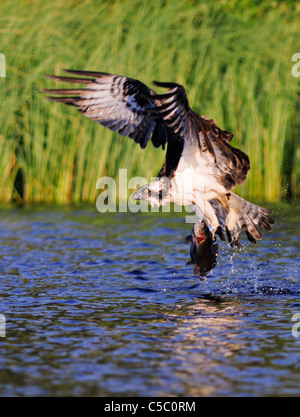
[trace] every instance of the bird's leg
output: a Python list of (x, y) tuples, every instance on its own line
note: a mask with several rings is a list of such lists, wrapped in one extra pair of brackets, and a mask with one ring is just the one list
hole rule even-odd
[(197, 203), (192, 206), (194, 211), (196, 215), (199, 219), (199, 221), (203, 221), (208, 227), (210, 231), (212, 234), (213, 238), (215, 238), (215, 233), (220, 224), (213, 208), (209, 202), (203, 198), (197, 198)]

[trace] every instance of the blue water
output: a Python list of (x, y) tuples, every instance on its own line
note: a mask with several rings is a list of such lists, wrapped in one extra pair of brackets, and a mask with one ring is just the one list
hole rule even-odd
[(77, 396), (81, 395), (114, 396), (200, 396), (204, 395), (223, 396), (300, 395), (300, 329), (292, 334), (293, 315), (300, 312), (299, 208), (295, 206), (276, 206), (274, 216), (277, 224), (272, 233), (264, 233), (264, 239), (254, 246), (243, 241), (242, 251), (234, 251), (222, 242), (217, 266), (203, 283), (192, 274), (194, 268), (185, 265), (189, 258), (189, 246), (183, 243), (191, 228), (180, 215), (142, 213), (136, 214), (99, 214), (94, 207), (53, 209), (1, 209), (0, 214), (0, 311), (6, 318), (6, 337), (0, 337), (0, 396)]

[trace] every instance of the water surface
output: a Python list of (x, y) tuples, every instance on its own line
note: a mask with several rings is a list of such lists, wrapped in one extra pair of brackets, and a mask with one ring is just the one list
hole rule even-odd
[(6, 316), (6, 338), (0, 338), (0, 396), (77, 396), (81, 395), (114, 396), (221, 396), (300, 395), (300, 339), (292, 335), (292, 316), (300, 311), (299, 209), (294, 206), (275, 206), (275, 218), (278, 223), (273, 232), (264, 234), (265, 239), (254, 246), (243, 241), (242, 251), (234, 251), (222, 242), (217, 266), (204, 282), (193, 276), (193, 267), (185, 265), (189, 258), (189, 246), (183, 243), (192, 226), (185, 224), (183, 215), (151, 214), (99, 214), (94, 207), (61, 209), (2, 209), (0, 221), (0, 312)]

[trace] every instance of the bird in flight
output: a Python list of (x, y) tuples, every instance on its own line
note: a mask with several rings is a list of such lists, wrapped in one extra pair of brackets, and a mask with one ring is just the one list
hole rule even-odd
[(216, 234), (223, 240), (227, 237), (232, 246), (240, 246), (239, 233), (244, 231), (249, 241), (253, 243), (262, 238), (257, 226), (270, 231), (274, 222), (269, 216), (271, 211), (245, 200), (232, 192), (235, 186), (244, 182), (250, 167), (250, 161), (246, 154), (230, 144), (233, 134), (219, 128), (214, 120), (197, 114), (190, 108), (184, 87), (175, 83), (153, 82), (156, 86), (168, 89), (165, 94), (159, 94), (138, 80), (122, 76), (99, 72), (65, 70), (70, 76), (59, 76), (47, 75), (49, 79), (74, 84), (85, 85), (85, 88), (58, 89), (41, 90), (51, 95), (46, 98), (50, 100), (74, 106), (87, 117), (118, 133), (122, 136), (128, 136), (145, 149), (150, 139), (155, 147), (167, 147), (165, 159), (162, 167), (154, 181), (139, 188), (133, 195), (133, 199), (146, 201), (152, 205), (161, 206), (168, 203), (191, 206), (201, 222), (207, 226), (215, 239)]

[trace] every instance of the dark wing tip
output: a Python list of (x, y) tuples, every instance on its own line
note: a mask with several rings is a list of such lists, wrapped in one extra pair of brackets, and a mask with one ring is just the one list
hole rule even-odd
[(74, 78), (61, 76), (57, 76), (49, 74), (45, 74), (45, 78), (46, 77), (53, 80), (59, 81), (63, 81), (78, 82), (82, 79), (82, 83), (92, 82), (94, 80), (91, 78), (99, 78), (108, 76), (112, 76), (112, 74), (103, 72), (86, 71), (80, 70), (67, 69), (63, 69), (63, 71), (72, 74), (82, 76), (92, 77), (90, 78)]
[(90, 91), (92, 90), (86, 89), (41, 89), (40, 91), (44, 93), (61, 95), (78, 94), (82, 93), (83, 92)]
[(165, 88), (172, 89), (176, 88), (181, 87), (179, 84), (170, 82), (165, 82), (153, 81), (153, 83), (157, 86), (163, 87)]
[[(59, 101), (58, 98), (59, 97), (46, 96), (45, 98), (50, 101)], [(44, 92), (43, 90), (42, 92)]]
[(46, 96), (46, 99), (50, 101), (63, 103), (69, 105), (75, 105), (76, 103), (76, 99), (78, 99), (78, 97), (60, 97)]
[(60, 78), (54, 75), (48, 74), (44, 74), (45, 77), (51, 79), (56, 80), (58, 78)]
[(73, 77), (63, 76), (58, 76), (47, 74), (44, 76), (55, 81), (68, 82), (72, 83), (85, 84), (89, 84), (93, 82), (95, 80), (91, 78)]
[(89, 71), (79, 70), (67, 69), (63, 69), (63, 71), (71, 74), (78, 75), (93, 77), (95, 77), (99, 78), (105, 76), (113, 76), (113, 74), (103, 72)]

